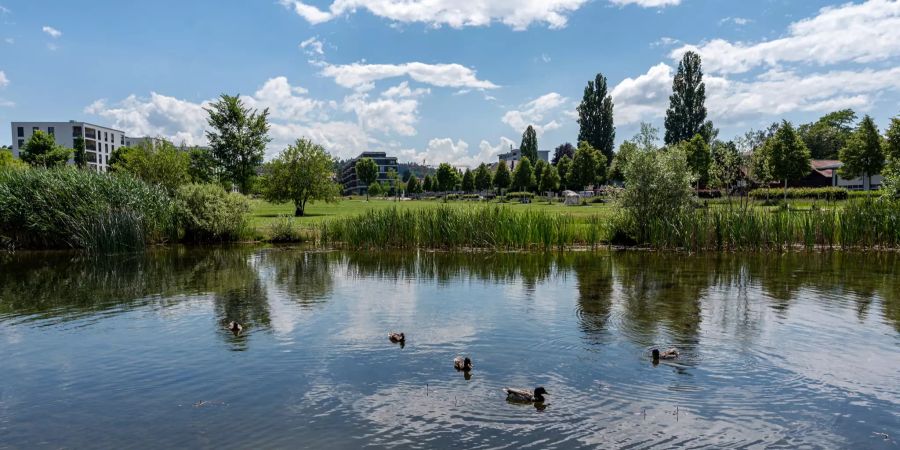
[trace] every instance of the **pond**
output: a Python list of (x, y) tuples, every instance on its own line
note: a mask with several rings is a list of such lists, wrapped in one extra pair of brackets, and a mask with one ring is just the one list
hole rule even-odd
[[(553, 254), (308, 252), (302, 249), (238, 247), (206, 249), (172, 248), (131, 255), (91, 257), (65, 253), (21, 253), (0, 258), (0, 448), (300, 447), (311, 448), (536, 448), (759, 447), (898, 448), (900, 431), (900, 256), (890, 253), (682, 254), (615, 252)], [(503, 387), (544, 388), (550, 393), (541, 406), (507, 403)], [(650, 350), (678, 347), (680, 357), (653, 364)], [(452, 368), (456, 355), (471, 356), (475, 367), (468, 377)], [(389, 331), (405, 332), (405, 346), (390, 343)], [(223, 326), (233, 319), (245, 327), (237, 336)]]

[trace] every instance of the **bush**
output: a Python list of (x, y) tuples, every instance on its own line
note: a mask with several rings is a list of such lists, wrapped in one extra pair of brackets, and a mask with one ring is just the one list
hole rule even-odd
[(508, 201), (520, 200), (525, 199), (535, 199), (535, 194), (528, 192), (512, 192), (506, 194), (505, 199)]
[(24, 170), (0, 169), (0, 239), (7, 247), (38, 248), (73, 248), (94, 251), (115, 251), (141, 248), (149, 243), (161, 242), (175, 236), (174, 219), (174, 207), (165, 190), (124, 174), (106, 174), (69, 168)]
[(874, 199), (883, 196), (884, 193), (880, 190), (870, 190), (868, 191), (848, 191), (849, 198), (860, 199), (870, 198)]
[(303, 235), (300, 231), (295, 222), (295, 219), (289, 216), (280, 216), (269, 225), (269, 234), (268, 239), (270, 242), (279, 243), (298, 242), (303, 241)]
[[(820, 188), (791, 188), (787, 189), (787, 199), (812, 199), (833, 201), (838, 200), (845, 200), (849, 197), (847, 189), (838, 187), (824, 187)], [(784, 189), (762, 188), (750, 191), (749, 196), (754, 199), (758, 200), (775, 199), (783, 199), (785, 194)]]
[(190, 241), (231, 241), (240, 239), (247, 228), (247, 215), (250, 210), (249, 201), (241, 194), (226, 192), (221, 186), (213, 184), (188, 184), (180, 187), (177, 191), (176, 196), (179, 224), (182, 230), (184, 239)]

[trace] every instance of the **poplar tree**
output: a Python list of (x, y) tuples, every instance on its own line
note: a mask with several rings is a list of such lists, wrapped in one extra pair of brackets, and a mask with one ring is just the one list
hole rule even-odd
[(531, 161), (538, 161), (538, 145), (536, 133), (533, 127), (529, 125), (523, 134), (520, 146), (520, 153), (522, 158), (527, 158)]
[(700, 134), (709, 142), (713, 128), (711, 123), (706, 123), (707, 111), (705, 104), (705, 85), (703, 78), (701, 58), (698, 54), (688, 51), (682, 58), (673, 81), (673, 92), (670, 98), (670, 105), (666, 112), (665, 123), (665, 144), (672, 145), (692, 139), (695, 135)]
[(602, 74), (598, 73), (593, 81), (589, 81), (585, 88), (582, 101), (577, 109), (579, 117), (578, 122), (580, 127), (578, 138), (579, 143), (583, 141), (588, 143), (595, 149), (601, 152), (606, 158), (605, 165), (610, 164), (614, 156), (615, 131), (613, 109), (614, 105), (611, 96), (607, 91), (607, 80)]
[(493, 178), (494, 186), (498, 189), (498, 193), (502, 193), (502, 190), (508, 188), (511, 182), (511, 176), (505, 161), (500, 161), (499, 165)]

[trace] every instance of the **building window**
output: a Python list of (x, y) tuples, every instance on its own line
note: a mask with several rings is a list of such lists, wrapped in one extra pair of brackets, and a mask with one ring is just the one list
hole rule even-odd
[(82, 135), (82, 128), (79, 126), (74, 126), (73, 128), (73, 132), (72, 136), (75, 137), (81, 137)]
[(114, 151), (115, 153), (115, 145), (112, 145), (111, 149), (113, 153)]
[(48, 128), (48, 134), (55, 137), (55, 127), (51, 127), (53, 126), (49, 127)]
[(24, 137), (24, 127), (20, 127), (17, 127), (17, 137)]
[(108, 141), (108, 133), (106, 132), (104, 132), (104, 141)]
[(34, 133), (38, 131), (39, 131), (39, 127), (36, 126), (32, 128), (33, 133)]
[(25, 142), (24, 139), (18, 139), (18, 147), (20, 150), (23, 146), (24, 147)]
[(105, 152), (108, 153), (109, 151), (109, 144), (104, 144), (105, 148)]

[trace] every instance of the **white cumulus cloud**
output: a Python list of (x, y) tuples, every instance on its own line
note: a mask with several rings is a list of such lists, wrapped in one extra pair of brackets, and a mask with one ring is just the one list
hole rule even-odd
[(756, 43), (734, 42), (718, 39), (695, 45), (686, 45), (673, 51), (670, 56), (677, 60), (687, 51), (696, 51), (703, 57), (704, 67), (708, 72), (729, 73), (744, 73), (760, 66), (774, 67), (784, 63), (808, 63), (822, 66), (846, 62), (867, 63), (886, 60), (900, 56), (900, 0), (869, 0), (859, 4), (851, 3), (821, 9), (817, 15), (791, 24), (785, 37)]
[(610, 0), (611, 3), (622, 6), (629, 5), (634, 5), (647, 8), (657, 8), (671, 6), (676, 6), (680, 4), (682, 0)]
[[(469, 26), (486, 26), (498, 21), (517, 30), (524, 30), (534, 23), (546, 24), (549, 28), (561, 28), (566, 25), (569, 14), (583, 6), (589, 0), (493, 0), (471, 1), (447, 0), (334, 0), (326, 11), (298, 0), (280, 0), (281, 4), (290, 9), (313, 25), (329, 21), (337, 17), (364, 9), (376, 16), (402, 23), (423, 23), (436, 27), (445, 25), (455, 28), (461, 28)], [(677, 4), (680, 0), (614, 0), (614, 3), (656, 3)]]
[(526, 103), (518, 109), (507, 111), (501, 119), (502, 122), (507, 124), (515, 130), (520, 132), (524, 132), (528, 125), (532, 125), (538, 134), (557, 129), (562, 125), (555, 119), (547, 120), (549, 116), (559, 115), (560, 109), (568, 103), (568, 99), (555, 92), (551, 92)]
[(4, 71), (0, 70), (0, 88), (8, 86), (10, 82)]
[(429, 64), (418, 62), (413, 62), (402, 64), (374, 64), (356, 63), (344, 65), (325, 65), (320, 74), (332, 78), (340, 86), (362, 90), (371, 90), (374, 86), (374, 82), (385, 79), (409, 76), (414, 81), (442, 87), (485, 89), (493, 89), (499, 87), (490, 81), (478, 79), (474, 70), (458, 64)]
[(312, 37), (308, 39), (301, 42), (300, 47), (302, 49), (312, 56), (319, 56), (324, 55), (324, 51), (323, 44), (317, 37)]
[(42, 26), (42, 31), (47, 34), (53, 38), (58, 38), (63, 34), (60, 31), (50, 26)]

